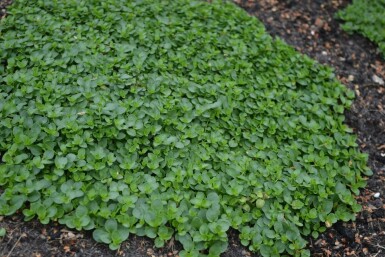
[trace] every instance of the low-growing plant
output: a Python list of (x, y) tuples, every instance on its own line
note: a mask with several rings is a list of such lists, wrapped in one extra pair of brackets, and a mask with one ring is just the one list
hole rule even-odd
[(346, 31), (350, 33), (354, 33), (356, 32), (363, 35), (368, 38), (372, 41), (377, 44), (383, 56), (385, 57), (385, 0), (353, 0), (352, 4), (348, 5), (345, 9), (339, 11), (336, 16), (344, 21), (341, 27)]
[(94, 239), (115, 249), (132, 234), (154, 238), (158, 248), (173, 237), (184, 246), (180, 256), (218, 256), (227, 249), (229, 227), (239, 230), (242, 244), (266, 256), (294, 255), (309, 256), (304, 237), (311, 235), (315, 237), (338, 220), (351, 221), (360, 208), (354, 197), (365, 184), (362, 174), (371, 174), (366, 165), (367, 156), (359, 152), (351, 131), (344, 123), (344, 109), (349, 107), (354, 94), (336, 80), (331, 70), (298, 53), (279, 39), (272, 39), (265, 31), (262, 24), (231, 3), (182, 0), (105, 0), (17, 0), (9, 10), (9, 15), (0, 23), (0, 150), (2, 157), (0, 168), (0, 215), (11, 215), (21, 209), (27, 221), (36, 217), (44, 224), (55, 221), (78, 230), (93, 230)]

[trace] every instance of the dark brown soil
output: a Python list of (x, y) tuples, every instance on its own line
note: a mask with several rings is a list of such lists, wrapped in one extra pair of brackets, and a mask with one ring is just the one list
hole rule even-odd
[[(262, 20), (270, 34), (280, 37), (300, 51), (319, 61), (335, 68), (335, 73), (342, 83), (355, 91), (357, 97), (351, 109), (346, 112), (346, 121), (358, 136), (358, 142), (363, 152), (369, 153), (369, 165), (375, 174), (368, 179), (368, 184), (358, 198), (364, 209), (358, 214), (355, 222), (338, 223), (314, 240), (310, 239), (309, 247), (314, 257), (329, 256), (360, 256), (381, 257), (385, 256), (385, 96), (385, 86), (378, 83), (374, 76), (385, 79), (385, 58), (381, 57), (375, 45), (359, 35), (349, 35), (340, 29), (340, 23), (333, 18), (336, 11), (346, 6), (351, 1), (338, 0), (233, 0), (239, 5)], [(133, 256), (137, 257), (154, 256), (177, 256), (181, 246), (171, 240), (162, 250), (154, 248), (152, 240), (132, 235), (121, 247), (119, 251), (114, 252), (92, 240), (90, 233), (71, 231), (57, 224), (41, 225), (38, 221), (24, 222), (19, 214), (12, 217), (0, 217), (0, 226), (7, 230), (6, 236), (0, 240), (0, 256)], [(230, 231), (230, 249), (222, 255), (226, 257), (256, 256), (240, 245), (236, 231)], [(0, 17), (4, 16), (4, 6), (11, 1), (0, 0)], [(376, 198), (375, 193), (381, 194)]]
[(0, 19), (4, 17), (5, 17), (6, 11), (6, 6), (10, 4), (11, 4), (12, 0), (0, 0)]

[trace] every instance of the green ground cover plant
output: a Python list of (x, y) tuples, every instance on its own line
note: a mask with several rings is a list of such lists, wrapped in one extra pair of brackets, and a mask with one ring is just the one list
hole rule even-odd
[(353, 0), (352, 4), (348, 5), (346, 8), (342, 10), (337, 13), (337, 17), (341, 19), (345, 22), (342, 26), (344, 30), (350, 33), (356, 32), (363, 35), (368, 38), (373, 42), (377, 44), (384, 58), (385, 56), (385, 0)]
[(163, 1), (143, 0), (66, 0), (17, 0), (9, 10), (9, 15), (0, 24), (0, 150), (3, 159), (0, 165), (0, 215), (11, 215), (21, 210), (27, 221), (37, 217), (44, 225), (54, 220), (76, 230), (93, 230), (94, 239), (116, 249), (131, 233), (154, 238), (156, 247), (162, 247), (172, 236), (182, 243), (184, 249), (179, 256), (218, 256), (227, 249), (227, 233), (230, 227), (240, 231), (241, 243), (264, 256), (308, 256), (305, 237), (311, 235), (315, 237), (338, 220), (350, 221), (360, 209), (354, 197), (365, 184), (362, 174), (371, 175), (366, 165), (367, 156), (359, 152), (352, 132), (344, 123), (344, 109), (349, 107), (354, 94), (336, 80), (331, 70), (300, 54), (280, 40), (271, 38), (265, 31), (262, 24), (231, 3), (182, 0)]

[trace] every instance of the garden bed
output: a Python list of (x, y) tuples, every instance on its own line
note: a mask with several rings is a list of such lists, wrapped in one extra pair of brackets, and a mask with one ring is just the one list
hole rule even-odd
[[(351, 36), (342, 31), (339, 27), (339, 23), (333, 18), (336, 11), (347, 5), (349, 1), (237, 1), (252, 15), (256, 15), (265, 25), (271, 34), (279, 36), (302, 52), (321, 62), (333, 66), (338, 77), (345, 85), (354, 90), (357, 96), (350, 111), (346, 112), (347, 123), (352, 127), (359, 138), (358, 142), (363, 152), (369, 153), (369, 165), (375, 174), (368, 179), (368, 184), (358, 198), (364, 209), (358, 214), (356, 222), (338, 223), (321, 235), (316, 240), (310, 239), (309, 248), (314, 256), (378, 256), (385, 255), (385, 204), (384, 200), (385, 176), (383, 167), (385, 163), (385, 102), (384, 98), (385, 88), (378, 78), (385, 78), (385, 61), (380, 55), (375, 45), (360, 36)], [(179, 244), (169, 241), (163, 249), (154, 249), (152, 241), (141, 237), (131, 236), (129, 240), (122, 245), (118, 252), (109, 251), (107, 246), (96, 243), (91, 238), (91, 234), (71, 231), (57, 224), (43, 225), (36, 221), (23, 222), (21, 216), (16, 215), (12, 217), (4, 217), (0, 223), (0, 227), (6, 228), (7, 233), (0, 243), (0, 255), (19, 256), (150, 256), (176, 256), (181, 248)], [(256, 256), (240, 245), (236, 231), (231, 231), (229, 249), (223, 256)], [(379, 197), (374, 196), (379, 192)]]

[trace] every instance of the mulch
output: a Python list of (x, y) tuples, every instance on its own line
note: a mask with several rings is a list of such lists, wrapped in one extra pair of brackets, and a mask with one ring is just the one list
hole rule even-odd
[[(299, 51), (323, 63), (333, 67), (337, 78), (356, 93), (356, 98), (350, 110), (345, 112), (346, 122), (358, 136), (358, 143), (362, 151), (369, 154), (369, 165), (375, 174), (368, 179), (368, 185), (357, 198), (363, 208), (354, 222), (339, 222), (315, 239), (309, 238), (309, 247), (313, 257), (330, 256), (362, 256), (378, 257), (385, 256), (385, 90), (385, 57), (381, 56), (376, 46), (360, 35), (349, 35), (341, 30), (339, 21), (334, 18), (336, 11), (346, 6), (351, 1), (341, 0), (233, 0), (240, 6), (263, 21), (267, 30), (271, 35), (280, 37)], [(132, 256), (138, 257), (153, 256), (160, 257), (177, 256), (182, 247), (176, 242), (170, 241), (163, 249), (156, 249), (150, 239), (136, 236), (131, 236), (118, 251), (110, 251), (107, 246), (97, 243), (93, 240), (90, 232), (80, 232), (67, 229), (55, 223), (41, 225), (38, 221), (24, 222), (21, 214), (10, 217), (0, 217), (0, 227), (6, 228), (8, 234), (0, 240), (0, 256)], [(227, 257), (257, 256), (240, 245), (236, 231), (229, 231), (230, 247), (222, 256)], [(0, 0), (0, 18), (5, 16), (5, 7), (10, 1)]]
[(10, 3), (11, 5), (12, 0), (0, 0), (0, 19), (5, 17), (6, 13), (6, 5), (7, 7)]

